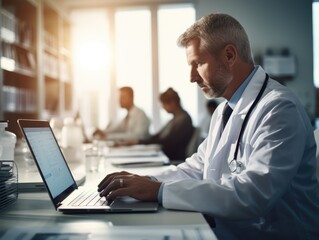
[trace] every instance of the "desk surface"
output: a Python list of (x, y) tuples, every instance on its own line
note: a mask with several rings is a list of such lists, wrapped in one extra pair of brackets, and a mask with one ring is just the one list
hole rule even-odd
[[(160, 226), (170, 225), (183, 226), (199, 225), (205, 228), (210, 228), (201, 214), (196, 212), (168, 210), (161, 207), (157, 213), (114, 213), (92, 214), (70, 214), (66, 215), (56, 211), (51, 201), (47, 192), (39, 192), (35, 193), (20, 193), (16, 202), (1, 212), (0, 221), (0, 237), (4, 232), (13, 227), (28, 227), (32, 228), (39, 227), (57, 227), (63, 225), (63, 227), (68, 226), (82, 229), (86, 228), (91, 231), (97, 231), (113, 226), (143, 226), (147, 225)], [(88, 172), (86, 177), (85, 186), (92, 186), (96, 187), (99, 182), (107, 173), (126, 170), (136, 174), (149, 175), (163, 171), (171, 166), (150, 167), (140, 168), (132, 168), (126, 169), (112, 166), (108, 160), (104, 160), (101, 164), (98, 172)]]

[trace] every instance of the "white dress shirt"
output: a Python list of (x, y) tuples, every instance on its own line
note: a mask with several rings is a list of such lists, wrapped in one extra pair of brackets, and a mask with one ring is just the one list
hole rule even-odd
[(149, 135), (149, 131), (150, 121), (149, 119), (143, 110), (135, 106), (133, 106), (128, 112), (127, 116), (121, 121), (117, 124), (113, 126), (111, 126), (106, 129), (107, 137), (110, 140), (123, 140), (140, 139), (144, 139), (148, 137)]

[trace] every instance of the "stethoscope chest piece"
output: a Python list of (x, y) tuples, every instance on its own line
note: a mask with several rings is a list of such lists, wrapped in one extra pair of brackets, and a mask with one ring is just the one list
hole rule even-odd
[(238, 174), (242, 172), (245, 168), (245, 166), (242, 162), (235, 159), (233, 159), (229, 164), (229, 168), (232, 173), (234, 173)]

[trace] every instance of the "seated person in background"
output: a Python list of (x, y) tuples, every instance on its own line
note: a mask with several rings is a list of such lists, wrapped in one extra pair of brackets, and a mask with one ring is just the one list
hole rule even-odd
[(171, 88), (170, 88), (160, 95), (160, 100), (163, 107), (167, 112), (173, 114), (173, 117), (157, 134), (153, 135), (146, 139), (142, 139), (126, 142), (130, 145), (137, 144), (157, 144), (161, 145), (163, 151), (167, 156), (171, 160), (184, 160), (186, 157), (186, 152), (187, 146), (192, 136), (194, 129), (191, 118), (187, 112), (183, 109), (181, 105), (180, 100), (178, 93)]
[(210, 123), (212, 115), (219, 104), (217, 100), (213, 99), (209, 99), (206, 103), (206, 111), (202, 119), (201, 119), (199, 127), (200, 127), (201, 131), (201, 135), (200, 136), (202, 142), (208, 135)]
[(112, 140), (122, 140), (139, 139), (143, 139), (149, 136), (149, 131), (150, 121), (147, 116), (143, 110), (134, 105), (134, 93), (132, 87), (123, 87), (119, 89), (120, 93), (120, 106), (127, 110), (127, 115), (123, 120), (116, 124), (111, 124), (104, 130), (97, 129), (93, 134), (93, 137), (96, 138)]

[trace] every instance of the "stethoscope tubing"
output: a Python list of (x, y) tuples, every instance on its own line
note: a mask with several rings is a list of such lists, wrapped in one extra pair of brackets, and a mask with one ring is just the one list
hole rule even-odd
[(237, 168), (240, 167), (241, 167), (242, 163), (238, 163), (237, 158), (238, 153), (241, 141), (241, 139), (247, 125), (250, 115), (257, 104), (261, 98), (264, 92), (267, 85), (269, 78), (269, 76), (266, 72), (266, 76), (263, 84), (256, 98), (251, 106), (248, 111), (245, 117), (242, 125), (241, 128), (236, 145), (234, 156), (229, 165), (231, 165), (235, 160), (236, 168), (231, 172), (237, 172)]

